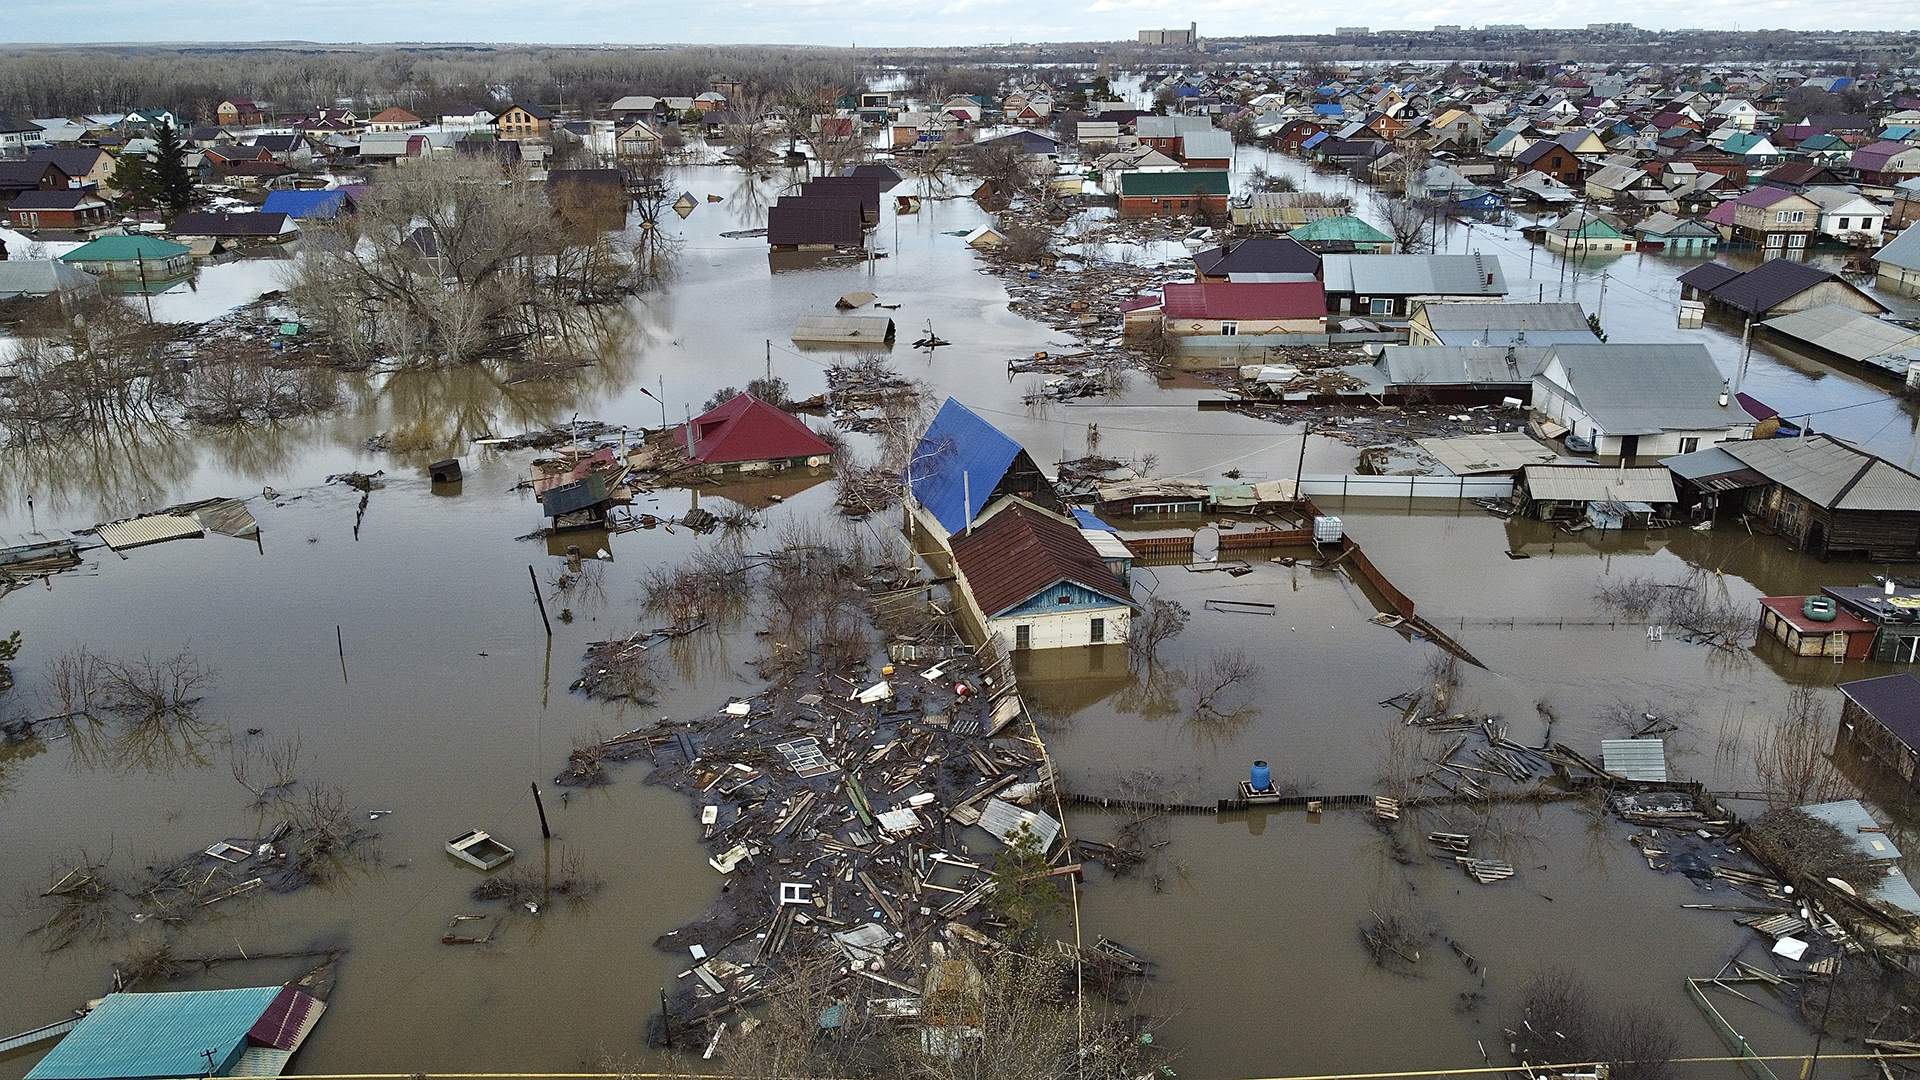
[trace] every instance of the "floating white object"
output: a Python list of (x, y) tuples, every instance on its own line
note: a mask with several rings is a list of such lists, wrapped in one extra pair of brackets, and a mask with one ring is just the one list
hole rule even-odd
[(853, 700), (865, 704), (869, 704), (890, 699), (893, 695), (893, 690), (889, 681), (883, 680), (853, 695)]
[(715, 869), (724, 874), (729, 873), (741, 862), (748, 858), (751, 852), (748, 846), (742, 843), (716, 856), (710, 858), (709, 862)]
[(1797, 961), (1801, 959), (1810, 947), (1808, 942), (1789, 936), (1778, 939), (1771, 950), (1776, 954), (1790, 960)]
[(726, 715), (737, 717), (748, 716), (752, 708), (748, 702), (736, 701), (728, 704), (724, 710)]

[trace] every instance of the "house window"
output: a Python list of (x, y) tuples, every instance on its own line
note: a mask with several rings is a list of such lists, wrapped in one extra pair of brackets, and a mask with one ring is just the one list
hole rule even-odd
[(1850, 220), (1848, 217), (1843, 216), (1838, 218), (1837, 223), (1837, 228), (1841, 230), (1845, 230), (1849, 228)]
[(1031, 648), (1031, 626), (1027, 624), (1016, 625), (1014, 648), (1018, 650), (1025, 650)]
[(1057, 604), (1062, 605), (1070, 605), (1074, 599), (1070, 593), (1064, 593), (1057, 598)]
[(1367, 302), (1369, 314), (1380, 315), (1392, 315), (1394, 302), (1392, 298), (1373, 298)]
[(1233, 336), (1237, 335), (1237, 322), (1231, 321), (1222, 321), (1220, 328), (1220, 333), (1224, 336)]
[(1105, 618), (1091, 618), (1090, 623), (1090, 643), (1099, 644), (1104, 642)]
[(1699, 446), (1699, 437), (1682, 437), (1680, 440), (1680, 453), (1685, 454), (1695, 452)]

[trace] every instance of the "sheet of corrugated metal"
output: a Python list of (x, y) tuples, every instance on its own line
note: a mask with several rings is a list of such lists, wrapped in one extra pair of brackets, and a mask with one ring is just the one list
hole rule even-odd
[(110, 547), (119, 550), (185, 538), (196, 538), (204, 535), (204, 530), (198, 519), (190, 515), (157, 514), (97, 526), (97, 536)]
[(1664, 782), (1668, 780), (1668, 770), (1663, 739), (1621, 739), (1602, 741), (1603, 767), (1608, 771), (1625, 777), (1630, 780)]

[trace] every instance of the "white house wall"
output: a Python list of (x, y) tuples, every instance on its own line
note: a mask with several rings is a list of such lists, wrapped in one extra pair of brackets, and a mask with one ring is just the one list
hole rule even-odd
[(1130, 610), (1124, 606), (1116, 605), (1108, 608), (1081, 608), (1060, 614), (1030, 615), (988, 620), (986, 624), (989, 633), (998, 639), (1003, 650), (1012, 651), (1017, 639), (1017, 626), (1029, 626), (1029, 648), (1033, 650), (1082, 647), (1094, 644), (1091, 635), (1091, 624), (1094, 619), (1105, 619), (1102, 644), (1125, 643), (1130, 629)]

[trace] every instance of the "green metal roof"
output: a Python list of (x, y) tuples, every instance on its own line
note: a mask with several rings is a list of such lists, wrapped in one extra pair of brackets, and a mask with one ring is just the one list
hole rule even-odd
[(154, 1080), (224, 1074), (244, 1048), (249, 1029), (272, 1004), (280, 986), (202, 991), (110, 994), (27, 1074), (27, 1080)]
[(1171, 197), (1190, 196), (1198, 192), (1211, 196), (1226, 196), (1230, 191), (1228, 172), (1222, 170), (1189, 170), (1191, 171), (1127, 172), (1122, 175), (1122, 196)]
[(99, 237), (59, 257), (65, 262), (99, 262), (148, 260), (161, 262), (190, 254), (190, 249), (183, 245), (157, 237), (138, 235), (115, 235)]
[(1348, 241), (1374, 244), (1390, 242), (1392, 237), (1354, 216), (1341, 214), (1322, 217), (1309, 222), (1289, 232), (1290, 238), (1303, 241)]

